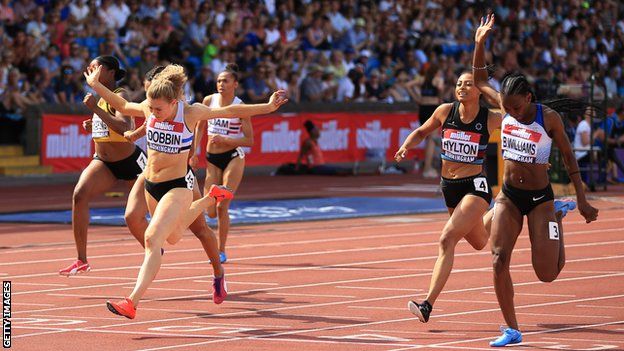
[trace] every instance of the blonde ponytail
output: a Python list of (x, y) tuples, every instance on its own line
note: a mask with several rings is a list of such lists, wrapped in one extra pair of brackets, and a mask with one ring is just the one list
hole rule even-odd
[(183, 87), (187, 80), (184, 68), (181, 65), (171, 64), (165, 67), (161, 72), (155, 75), (147, 92), (147, 96), (152, 99), (163, 99), (168, 101), (180, 99), (183, 97)]

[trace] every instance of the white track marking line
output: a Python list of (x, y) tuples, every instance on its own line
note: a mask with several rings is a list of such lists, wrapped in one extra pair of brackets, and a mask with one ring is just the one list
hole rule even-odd
[[(387, 310), (397, 310), (404, 311), (408, 310), (406, 308), (390, 307), (370, 306), (347, 306), (347, 308), (358, 309), (368, 309)], [(440, 310), (436, 308), (436, 311)]]
[(609, 319), (613, 319), (617, 317), (606, 316), (602, 316), (580, 315), (564, 314), (542, 313), (536, 313), (518, 312), (517, 315), (541, 316), (565, 317), (586, 318), (596, 318)]
[[(279, 333), (267, 334), (260, 336), (237, 337), (227, 340), (215, 340), (175, 345), (145, 349), (141, 349), (141, 351), (151, 351), (181, 348), (187, 349), (192, 346), (197, 346), (211, 344), (218, 342), (226, 342), (244, 340), (262, 339), (263, 340), (284, 335), (290, 335), (323, 331), (344, 329), (349, 328), (355, 328), (370, 325), (375, 325), (413, 320), (413, 318), (402, 318), (404, 319), (389, 320), (350, 325), (331, 326), (329, 327), (299, 330)], [(612, 322), (599, 324), (553, 329), (546, 331), (541, 331), (526, 333), (522, 333), (525, 335), (540, 334), (550, 332), (568, 330), (580, 329), (598, 326), (622, 323), (622, 320), (617, 322)], [(421, 345), (413, 346), (396, 350), (405, 350), (429, 347), (436, 347), (474, 341), (489, 340), (493, 338), (491, 337), (476, 339), (464, 340), (428, 345)], [(552, 303), (524, 305), (515, 307), (518, 309), (544, 306), (558, 304), (572, 303), (581, 300), (570, 300), (572, 301), (550, 302)], [(468, 312), (454, 313), (443, 315), (438, 315), (437, 318), (453, 315), (464, 315), (494, 311), (499, 311), (499, 308), (486, 310), (473, 310)], [(614, 296), (591, 298), (584, 300), (597, 300), (613, 298), (624, 297), (624, 295), (614, 295)]]
[(390, 287), (386, 288), (376, 287), (351, 286), (344, 286), (338, 285), (340, 286), (335, 286), (335, 288), (347, 289), (351, 289), (372, 290), (382, 290), (403, 291), (410, 291), (415, 293), (424, 291), (424, 289), (418, 289), (398, 288)]
[[(12, 295), (19, 295), (32, 294), (46, 292), (62, 291), (84, 289), (127, 285), (133, 283), (117, 283), (83, 286), (61, 289), (53, 289), (28, 291), (15, 293)], [(312, 252), (295, 254), (281, 255), (276, 255), (279, 257), (305, 256), (310, 255), (333, 253), (356, 252), (386, 249), (393, 249), (397, 247), (380, 246), (371, 248), (342, 250), (333, 250), (321, 252)], [(272, 273), (292, 271), (318, 270), (325, 266), (314, 266), (312, 267), (302, 267), (275, 269), (257, 272), (243, 272), (228, 274), (227, 276), (249, 275), (263, 273)], [(422, 260), (437, 259), (437, 256), (425, 256), (413, 258), (363, 262), (349, 263), (341, 264), (344, 266), (355, 266), (365, 264), (417, 261)], [(586, 247), (619, 244), (624, 243), (624, 241), (611, 241), (606, 242), (575, 244), (569, 244), (566, 248), (577, 247)], [(164, 282), (185, 280), (192, 279), (205, 278), (205, 276), (193, 276), (191, 277), (174, 278), (155, 280), (153, 282)], [(465, 256), (490, 255), (490, 253), (482, 252), (470, 252), (466, 253), (459, 253), (455, 254), (455, 258)], [(524, 252), (532, 250), (530, 248), (516, 249), (515, 252)], [(422, 246), (422, 244), (415, 244), (411, 245), (398, 245), (402, 247), (407, 247)], [(421, 274), (403, 275), (406, 276), (421, 276)], [(586, 258), (589, 260), (594, 260), (594, 258)], [(527, 267), (532, 265), (528, 264), (523, 266)], [(479, 269), (483, 272), (487, 269)], [(437, 244), (425, 244), (428, 245), (438, 245)], [(491, 266), (487, 268), (491, 271)]]
[[(530, 296), (549, 297), (577, 297), (577, 295), (573, 294), (557, 294), (543, 293), (545, 294), (537, 293), (522, 293), (514, 292), (514, 295)], [(491, 294), (495, 295), (495, 292), (484, 292), (484, 294)], [(620, 273), (618, 272), (612, 272), (615, 273)], [(607, 272), (603, 272), (601, 273), (605, 273)], [(594, 274), (596, 273), (591, 273)]]
[(577, 307), (590, 308), (596, 308), (613, 309), (624, 309), (624, 306), (614, 306), (596, 305), (577, 305)]
[(356, 296), (346, 295), (335, 295), (315, 294), (295, 293), (276, 293), (268, 292), (267, 295), (286, 296), (299, 296), (318, 297), (322, 297), (343, 298), (356, 298)]
[[(387, 276), (375, 278), (369, 278), (355, 279), (340, 281), (332, 281), (320, 283), (304, 284), (288, 286), (283, 286), (271, 288), (255, 289), (240, 291), (236, 292), (236, 294), (241, 294), (261, 291), (265, 292), (274, 290), (278, 290), (330, 285), (352, 283), (386, 280), (391, 279), (397, 279), (409, 277), (427, 276), (430, 274), (416, 274), (393, 276)], [(570, 260), (566, 261), (569, 263), (577, 262), (596, 261), (611, 259), (616, 259), (624, 257), (624, 255), (619, 256), (613, 256), (590, 258), (585, 258)], [(464, 272), (485, 271), (491, 270), (491, 267), (482, 267), (484, 268), (464, 269), (458, 269), (453, 272), (456, 274)], [(179, 296), (159, 299), (155, 301), (165, 301), (183, 298), (205, 297), (206, 295), (197, 295)], [(471, 289), (465, 289), (446, 291), (446, 293), (455, 292), (462, 292), (472, 290), (483, 290), (483, 288)], [(528, 264), (520, 264), (512, 266), (512, 268), (527, 266), (532, 266), (529, 262)], [(599, 276), (603, 277), (620, 276), (624, 273), (619, 273), (617, 274)], [(562, 279), (584, 279), (584, 277), (576, 277), (574, 278), (559, 278), (558, 281), (562, 281)], [(403, 297), (413, 297), (413, 295), (403, 295)], [(122, 284), (109, 284), (108, 286), (113, 285), (117, 286)], [(147, 299), (142, 302), (148, 302), (153, 300)], [(81, 305), (74, 308), (83, 308)], [(488, 286), (490, 290), (493, 287)], [(435, 258), (438, 256), (433, 256), (431, 257)], [(34, 311), (26, 311), (30, 313)], [(179, 280), (177, 279), (169, 279), (172, 280)], [(95, 287), (102, 287), (100, 285)], [(520, 284), (516, 284), (518, 287)]]
[[(624, 319), (620, 321), (603, 323), (602, 323), (560, 328), (544, 330), (532, 332), (523, 332), (523, 336), (532, 335), (536, 335), (554, 333), (564, 331), (592, 328), (623, 323), (624, 323)], [(464, 343), (481, 341), (485, 341), (494, 339), (497, 336), (493, 336), (489, 337), (455, 341), (449, 342), (445, 342), (436, 344), (426, 345), (389, 350), (392, 351), (399, 351), (430, 347), (437, 348), (442, 348), (455, 347), (453, 345), (459, 343)], [(489, 351), (493, 348), (488, 348)]]

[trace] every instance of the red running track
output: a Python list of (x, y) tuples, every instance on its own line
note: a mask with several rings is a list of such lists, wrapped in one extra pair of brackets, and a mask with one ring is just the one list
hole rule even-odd
[[(419, 323), (406, 309), (407, 299), (424, 297), (437, 253), (437, 240), (447, 216), (442, 214), (373, 218), (233, 227), (229, 242), (229, 261), (225, 266), (230, 295), (221, 306), (211, 301), (211, 268), (197, 240), (189, 232), (178, 245), (167, 247), (161, 270), (141, 304), (135, 321), (112, 315), (105, 307), (105, 300), (120, 298), (131, 291), (144, 254), (124, 227), (94, 227), (90, 229), (89, 254), (93, 271), (84, 275), (68, 278), (58, 276), (57, 271), (76, 257), (69, 225), (0, 224), (0, 277), (12, 281), (12, 304), (13, 348), (17, 350), (252, 350), (480, 350), (491, 350), (487, 342), (499, 334), (498, 328), (503, 322), (492, 287), (491, 257), (488, 248), (477, 253), (462, 241), (456, 251), (455, 268), (428, 324)], [(519, 348), (527, 350), (624, 350), (624, 248), (622, 199), (614, 197), (594, 202), (601, 210), (598, 222), (587, 225), (575, 210), (564, 221), (567, 265), (557, 280), (548, 284), (539, 282), (532, 270), (527, 232), (521, 235), (512, 259), (512, 274), (516, 288), (516, 306), (525, 341)]]

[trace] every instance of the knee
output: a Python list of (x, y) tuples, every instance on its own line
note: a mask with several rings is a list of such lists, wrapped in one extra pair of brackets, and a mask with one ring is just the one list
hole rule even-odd
[(221, 202), (216, 205), (218, 216), (221, 217), (228, 215), (229, 204), (224, 202)]
[(149, 230), (145, 232), (145, 249), (147, 250), (156, 251), (161, 249), (162, 243), (161, 245), (157, 239), (156, 241), (156, 236), (154, 232), (153, 232)]
[(146, 221), (145, 216), (146, 215), (139, 212), (142, 212), (135, 209), (131, 209), (133, 210), (127, 210), (124, 214), (124, 218), (127, 225), (130, 226), (138, 224), (142, 222), (142, 221)]
[(494, 274), (497, 276), (508, 271), (509, 269), (509, 258), (508, 254), (499, 249), (492, 249), (493, 261), (493, 266)]
[(439, 247), (441, 251), (446, 252), (444, 253), (453, 251), (457, 243), (457, 241), (454, 236), (452, 232), (445, 229), (439, 241)]
[(72, 196), (72, 200), (74, 204), (79, 203), (88, 202), (89, 198), (88, 192), (85, 188), (81, 187), (76, 187), (73, 192)]
[(550, 267), (543, 269), (535, 269), (535, 272), (537, 276), (540, 281), (549, 283), (550, 282), (554, 281), (558, 276), (561, 270), (558, 266), (554, 265)]
[(196, 237), (198, 239), (202, 242), (207, 239), (209, 239), (211, 235), (214, 235), (209, 228), (205, 225), (200, 229), (196, 228), (191, 228), (193, 233)]

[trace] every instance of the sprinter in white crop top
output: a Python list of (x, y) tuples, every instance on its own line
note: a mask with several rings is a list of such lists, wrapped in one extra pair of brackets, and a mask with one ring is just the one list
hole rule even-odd
[(473, 72), (476, 85), (486, 97), (498, 102), (505, 115), (502, 124), (501, 140), (504, 162), (504, 176), (501, 193), (497, 196), (490, 238), (493, 261), (495, 289), (503, 317), (508, 326), (498, 338), (490, 342), (490, 346), (499, 347), (522, 342), (522, 335), (519, 329), (513, 302), (514, 291), (509, 270), (512, 251), (523, 224), (523, 215), (527, 216), (534, 271), (541, 281), (550, 282), (556, 278), (565, 264), (565, 256), (561, 220), (567, 209), (572, 210), (576, 205), (573, 201), (565, 202), (555, 210), (554, 197), (548, 173), (551, 142), (555, 143), (562, 156), (569, 175), (575, 186), (579, 211), (588, 223), (597, 219), (598, 210), (587, 202), (576, 159), (564, 129), (561, 117), (555, 110), (532, 101), (534, 97), (529, 83), (524, 75), (517, 73), (507, 75), (501, 83), (500, 93), (489, 84), (485, 59), (485, 41), (494, 24), (494, 14), (482, 19), (475, 35), (475, 49), (473, 57)]
[[(236, 118), (218, 118), (199, 123), (196, 132), (197, 137), (203, 134), (207, 136), (206, 151), (206, 175), (204, 191), (205, 193), (212, 184), (223, 185), (235, 193), (242, 180), (245, 164), (245, 152), (243, 147), (251, 147), (253, 143), (253, 130), (251, 120), (247, 118), (234, 117)], [(204, 98), (203, 103), (212, 108), (218, 108), (231, 105), (236, 105), (244, 103), (235, 94), (238, 83), (238, 67), (234, 64), (228, 64), (224, 71), (220, 72), (217, 78), (217, 93)], [(231, 200), (225, 200), (216, 207), (216, 211), (212, 208), (208, 208), (208, 215), (213, 218), (217, 216), (218, 224), (219, 252), (220, 259), (223, 263), (227, 261), (226, 244), (230, 226), (229, 209)], [(197, 163), (197, 157), (193, 160)]]

